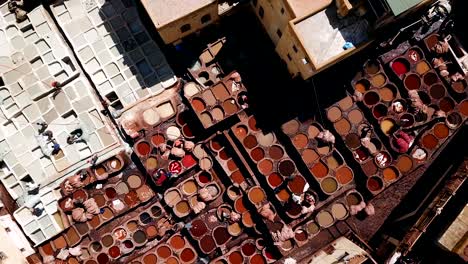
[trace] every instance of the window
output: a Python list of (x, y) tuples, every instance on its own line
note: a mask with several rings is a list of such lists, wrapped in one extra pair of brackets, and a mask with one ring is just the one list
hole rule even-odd
[(279, 38), (283, 37), (282, 36), (282, 33), (278, 28), (276, 32)]
[(204, 24), (210, 21), (211, 21), (211, 17), (210, 14), (207, 14), (201, 17), (201, 23)]
[(295, 53), (299, 52), (298, 51), (297, 47), (294, 45), (292, 46), (294, 47), (292, 47)]
[(252, 2), (255, 7), (257, 6), (258, 0), (253, 0)]
[(264, 11), (263, 7), (260, 6), (259, 11), (259, 15), (262, 19), (264, 16)]
[(307, 58), (303, 58), (302, 61), (303, 64), (306, 65), (310, 63), (308, 59)]
[(292, 59), (289, 53), (287, 55), (288, 60), (291, 61)]
[(190, 24), (186, 24), (182, 26), (181, 26), (180, 30), (183, 34), (184, 33), (188, 31), (191, 30), (191, 26)]
[(280, 12), (282, 13), (280, 14), (284, 14), (285, 12), (284, 8), (281, 8)]

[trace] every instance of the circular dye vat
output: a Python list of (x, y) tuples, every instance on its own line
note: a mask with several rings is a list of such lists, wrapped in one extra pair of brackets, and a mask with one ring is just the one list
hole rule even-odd
[(311, 164), (320, 158), (319, 157), (319, 156), (315, 150), (311, 149), (304, 149), (302, 152), (301, 157), (302, 155), (303, 161), (307, 164)]
[(338, 107), (334, 106), (327, 110), (327, 116), (330, 121), (333, 122), (337, 121), (340, 117), (341, 119), (342, 114), (341, 110)]
[(217, 226), (213, 231), (213, 236), (216, 243), (219, 246), (223, 245), (229, 241), (231, 237), (227, 230), (227, 228), (223, 226)]
[(143, 257), (143, 263), (146, 264), (156, 264), (157, 262), (157, 256), (153, 254), (149, 254)]
[(346, 195), (346, 201), (349, 206), (353, 205), (357, 205), (361, 203), (363, 199), (362, 198), (362, 197), (359, 193), (355, 192), (351, 192)]
[(223, 109), (220, 107), (215, 107), (211, 110), (211, 114), (214, 120), (219, 121), (223, 120), (225, 115)]
[(238, 251), (232, 251), (228, 257), (228, 260), (230, 264), (240, 264), (244, 263), (244, 259), (242, 254)]
[(191, 195), (195, 193), (198, 189), (196, 184), (194, 180), (189, 180), (185, 182), (184, 182), (181, 189), (182, 189), (182, 192), (187, 195)]
[(426, 61), (422, 61), (418, 63), (417, 62), (416, 68), (416, 72), (420, 75), (422, 75), (427, 72), (431, 69), (429, 65)]
[[(235, 134), (237, 138), (242, 139), (246, 137), (248, 132), (247, 129), (247, 127), (243, 125), (239, 125), (234, 128), (234, 134)], [(222, 147), (220, 146), (217, 150), (218, 150)]]
[(383, 177), (386, 182), (392, 182), (396, 180), (399, 176), (400, 173), (399, 173), (398, 169), (392, 166), (386, 168), (384, 168), (382, 172)]
[(295, 172), (296, 168), (294, 164), (291, 160), (287, 159), (280, 161), (280, 163), (278, 165), (278, 171), (281, 175), (286, 177), (291, 175)]
[(335, 219), (334, 219), (332, 214), (329, 212), (325, 210), (321, 210), (316, 216), (316, 221), (320, 227), (321, 226), (323, 228), (327, 228), (334, 224)]
[(390, 135), (395, 131), (396, 127), (395, 122), (394, 120), (390, 118), (387, 118), (381, 121), (380, 127), (383, 133), (388, 136)]
[(293, 135), (297, 133), (299, 129), (300, 125), (300, 124), (297, 120), (293, 119), (283, 124), (282, 127), (281, 126), (283, 132), (288, 135)]
[(275, 139), (274, 135), (271, 133), (263, 134), (265, 133), (258, 133), (257, 136), (258, 144), (264, 147), (268, 147), (272, 145), (274, 143)]
[(295, 239), (300, 242), (303, 242), (307, 240), (307, 234), (304, 230), (300, 229), (298, 230), (296, 230), (295, 235)]
[(397, 92), (397, 90), (395, 86), (391, 85), (388, 85), (384, 87), (379, 89), (378, 92), (380, 97), (382, 101), (386, 102), (390, 102), (395, 99)]
[(458, 127), (462, 122), (462, 118), (460, 114), (456, 112), (451, 112), (447, 117), (446, 122), (447, 126), (451, 129), (454, 129)]
[(401, 127), (406, 128), (410, 127), (415, 124), (415, 119), (413, 115), (408, 113), (406, 113), (400, 116), (400, 125)]
[(373, 176), (368, 179), (366, 184), (368, 189), (372, 192), (377, 192), (382, 190), (384, 185), (382, 179), (376, 176)]
[(313, 165), (310, 169), (311, 173), (317, 178), (322, 178), (326, 176), (328, 174), (329, 170), (327, 166), (321, 161)]
[(273, 162), (269, 159), (262, 159), (257, 165), (258, 168), (261, 174), (262, 173), (264, 175), (268, 175), (272, 172), (273, 168)]
[(110, 247), (114, 242), (114, 240), (112, 236), (110, 235), (105, 235), (101, 240), (102, 245), (106, 247)]
[(436, 74), (433, 72), (429, 72), (425, 74), (423, 78), (423, 81), (425, 85), (430, 86), (438, 82), (438, 78)]
[(145, 156), (151, 153), (151, 148), (148, 142), (144, 141), (141, 141), (137, 143), (135, 148), (138, 155), (139, 154), (141, 156)]
[(413, 161), (410, 157), (406, 155), (403, 155), (399, 157), (396, 163), (396, 167), (403, 173), (409, 172), (412, 169), (413, 165)]
[(320, 231), (320, 226), (314, 221), (312, 221), (308, 223), (307, 224), (306, 228), (308, 233), (310, 234), (308, 235), (315, 235), (319, 233)]
[(341, 135), (345, 135), (349, 132), (351, 128), (351, 124), (350, 123), (347, 119), (343, 118), (334, 123), (334, 127), (337, 132)]
[(370, 87), (370, 82), (368, 80), (364, 79), (362, 79), (355, 83), (354, 88), (361, 93), (365, 93)]
[(334, 193), (338, 190), (338, 183), (335, 179), (331, 177), (326, 177), (328, 178), (324, 178), (321, 182), (320, 185), (323, 192), (329, 195), (333, 194)]
[(334, 218), (338, 220), (344, 220), (348, 215), (348, 211), (345, 205), (341, 203), (334, 203), (331, 208), (331, 212)]
[(200, 249), (204, 252), (202, 253), (208, 254), (212, 252), (212, 251), (216, 249), (216, 244), (214, 240), (211, 236), (212, 235), (207, 235), (203, 237), (202, 238), (198, 243), (200, 245)]
[(291, 191), (292, 192), (296, 194), (300, 195), (304, 192), (304, 188), (306, 184), (305, 178), (300, 175), (296, 175), (293, 179), (288, 182), (288, 186)]
[(177, 258), (173, 256), (169, 257), (165, 262), (165, 264), (178, 264), (180, 263), (178, 259), (179, 258)]
[(400, 76), (409, 72), (410, 66), (409, 62), (405, 59), (401, 58), (399, 58), (397, 59), (391, 63), (391, 67), (396, 74)]
[(152, 156), (148, 158), (145, 163), (145, 168), (148, 170), (155, 170), (158, 166), (158, 161), (156, 157), (152, 157)]
[(292, 249), (293, 247), (292, 241), (288, 240), (284, 241), (283, 241), (280, 246), (283, 251), (288, 251)]
[(444, 97), (446, 93), (446, 89), (440, 84), (434, 84), (434, 85), (430, 87), (429, 93), (432, 98), (436, 99), (440, 99)]
[(388, 166), (389, 166), (392, 161), (391, 156), (386, 151), (382, 151), (375, 155), (374, 160), (377, 166), (381, 167), (379, 168), (384, 168)]
[(97, 256), (97, 260), (99, 264), (106, 264), (110, 262), (110, 260), (107, 254), (103, 253), (102, 253)]
[(287, 209), (286, 212), (289, 217), (294, 219), (300, 216), (302, 208), (301, 206), (296, 203), (292, 201), (289, 201), (286, 206)]
[(248, 136), (244, 138), (243, 143), (243, 144), (247, 149), (251, 149), (258, 145), (258, 143), (256, 137), (252, 135), (248, 135)]
[(377, 87), (381, 87), (385, 84), (387, 79), (385, 75), (381, 73), (379, 73), (371, 78), (371, 82), (372, 86)]
[(383, 104), (378, 104), (373, 107), (372, 112), (373, 116), (377, 119), (379, 119), (387, 115), (388, 111), (388, 107)]
[(117, 193), (115, 189), (111, 187), (110, 187), (106, 189), (105, 190), (105, 194), (109, 199), (113, 199), (114, 198), (117, 196)]
[(229, 99), (223, 102), (223, 108), (226, 114), (227, 115), (229, 116), (235, 114), (239, 109), (234, 99)]
[(161, 245), (156, 249), (156, 253), (159, 258), (166, 259), (172, 255), (172, 250), (166, 245)]
[(250, 155), (255, 162), (257, 162), (261, 160), (265, 157), (265, 154), (263, 149), (259, 147), (258, 147), (254, 149), (250, 152)]
[(200, 98), (196, 97), (197, 98), (193, 98), (191, 104), (193, 108), (196, 112), (200, 112), (206, 109), (206, 104), (204, 100)]
[(90, 248), (92, 252), (99, 253), (102, 249), (102, 245), (98, 242), (94, 242), (90, 245), (89, 249)]
[(193, 263), (197, 255), (196, 254), (191, 248), (184, 248), (180, 254), (180, 260), (184, 263)]
[(280, 201), (285, 202), (289, 200), (290, 196), (289, 192), (284, 189), (283, 189), (277, 193), (276, 194), (277, 197)]
[(353, 174), (352, 170), (348, 167), (346, 166), (344, 166), (340, 168), (335, 172), (335, 176), (338, 182), (343, 185), (350, 183), (353, 179)]
[(316, 138), (322, 129), (318, 126), (320, 125), (311, 124), (308, 128), (307, 133), (309, 138)]
[(374, 91), (368, 91), (364, 96), (364, 100), (363, 98), (364, 103), (368, 106), (372, 106), (376, 104), (380, 101), (380, 97), (378, 93)]
[(281, 159), (284, 155), (284, 151), (283, 150), (280, 146), (276, 145), (274, 145), (270, 147), (268, 153), (269, 151), (269, 155), (272, 159), (277, 160)]
[(108, 250), (108, 252), (109, 256), (113, 258), (116, 258), (120, 256), (121, 252), (120, 253), (120, 248), (118, 246), (114, 246), (112, 247)]
[(193, 237), (198, 238), (204, 235), (208, 230), (206, 224), (201, 220), (197, 220), (199, 219), (192, 221), (192, 226), (189, 231), (192, 235)]
[(132, 237), (133, 237), (133, 241), (138, 244), (142, 244), (145, 243), (147, 238), (146, 239), (146, 235), (143, 230), (139, 230), (135, 232)]
[(449, 135), (449, 128), (443, 123), (439, 123), (435, 125), (433, 129), (434, 133), (434, 134), (437, 138), (442, 139), (447, 138)]
[(259, 128), (257, 127), (257, 123), (255, 118), (252, 115), (248, 121), (248, 125), (251, 130), (255, 131), (259, 131)]
[(302, 149), (306, 147), (308, 143), (308, 137), (304, 134), (298, 134), (293, 138), (292, 142), (294, 146), (298, 149)]
[(163, 134), (156, 134), (151, 137), (151, 143), (156, 147), (160, 145), (161, 144), (165, 143), (165, 138)]
[(421, 80), (418, 75), (414, 74), (411, 74), (407, 76), (406, 77), (404, 80), (404, 85), (406, 89), (411, 90), (416, 90), (420, 88), (421, 84)]
[(345, 144), (351, 149), (355, 149), (361, 146), (360, 137), (355, 133), (350, 133), (346, 135), (345, 140)]
[(211, 126), (213, 123), (213, 119), (210, 113), (206, 112), (202, 112), (204, 113), (201, 113), (200, 118), (201, 123), (206, 126)]
[(467, 82), (465, 81), (455, 81), (457, 82), (453, 82), (451, 86), (453, 90), (457, 93), (461, 94), (465, 93), (465, 90), (467, 86)]
[(272, 188), (276, 188), (277, 187), (283, 183), (283, 180), (281, 176), (280, 177), (277, 173), (273, 173), (268, 176), (267, 180), (269, 184)]
[(179, 235), (175, 235), (170, 239), (169, 243), (173, 249), (178, 250), (182, 249), (185, 245), (186, 244), (184, 239)]
[(198, 181), (202, 184), (206, 184), (212, 181), (212, 177), (211, 174), (205, 171), (203, 171), (199, 174), (198, 175)]
[(363, 120), (363, 116), (362, 112), (358, 109), (353, 109), (355, 110), (351, 110), (348, 114), (348, 117), (349, 121), (353, 124), (359, 124)]
[(203, 157), (205, 158), (200, 159), (199, 163), (200, 169), (207, 171), (209, 171), (211, 169), (213, 164), (211, 158), (207, 157)]
[(155, 226), (151, 225), (147, 226), (149, 227), (146, 227), (145, 232), (149, 238), (153, 238), (157, 236), (158, 232), (157, 228)]
[(436, 148), (438, 144), (438, 139), (432, 134), (427, 134), (423, 136), (421, 140), (423, 147), (427, 148), (427, 149), (431, 150)]
[(454, 101), (449, 97), (445, 97), (439, 101), (439, 106), (440, 110), (441, 110), (447, 113), (448, 112), (454, 109), (455, 105)]
[(132, 175), (128, 177), (127, 182), (130, 188), (135, 189), (140, 188), (143, 183), (140, 176), (136, 175)]
[(250, 256), (254, 254), (256, 250), (256, 246), (252, 243), (249, 242), (242, 245), (241, 250), (242, 254), (246, 256)]
[(365, 64), (364, 69), (367, 74), (375, 74), (379, 72), (380, 68), (380, 66), (378, 62), (373, 60), (370, 60)]
[(421, 60), (422, 56), (422, 52), (418, 49), (410, 49), (407, 54), (409, 60), (414, 63), (420, 60)]
[(242, 197), (238, 197), (235, 201), (234, 205), (234, 209), (239, 213), (241, 214), (246, 211), (247, 211), (247, 210), (244, 205)]
[(175, 212), (179, 214), (179, 216), (183, 216), (187, 215), (190, 211), (191, 210), (190, 207), (189, 203), (186, 201), (181, 201), (177, 203), (174, 209)]
[(251, 202), (255, 204), (259, 203), (265, 200), (265, 194), (263, 190), (259, 187), (254, 187), (250, 189), (248, 193), (248, 197)]

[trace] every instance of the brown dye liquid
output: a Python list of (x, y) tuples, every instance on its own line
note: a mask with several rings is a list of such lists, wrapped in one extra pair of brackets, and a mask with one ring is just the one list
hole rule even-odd
[(337, 121), (340, 117), (341, 119), (342, 114), (341, 110), (337, 107), (331, 107), (327, 112), (327, 116), (330, 121), (333, 122)]
[(382, 100), (386, 102), (389, 102), (393, 100), (395, 96), (394, 95), (393, 91), (390, 88), (384, 87), (380, 89), (379, 90), (379, 94)]
[(303, 160), (306, 164), (310, 164), (318, 160), (319, 156), (317, 153), (317, 152), (312, 149), (306, 149), (302, 152), (302, 156)]
[(430, 70), (430, 67), (427, 62), (423, 61), (419, 62), (416, 66), (416, 72), (421, 75), (422, 75)]
[(232, 99), (229, 99), (224, 102), (223, 103), (223, 108), (227, 116), (228, 115), (232, 115), (236, 113), (239, 109), (235, 103), (236, 102)]
[(362, 165), (362, 168), (365, 174), (369, 176), (372, 175), (374, 175), (377, 171), (378, 169), (376, 165), (373, 160), (370, 160)]
[(191, 103), (192, 106), (195, 111), (200, 112), (206, 109), (206, 107), (205, 103), (202, 99), (198, 98), (194, 98)]
[(256, 137), (252, 135), (248, 135), (248, 136), (244, 138), (243, 143), (246, 148), (250, 149), (256, 146), (257, 146), (258, 143)]
[(156, 227), (152, 225), (148, 226), (145, 230), (145, 231), (148, 237), (152, 238), (156, 236), (158, 233), (158, 231)]
[(188, 203), (189, 202), (184, 201), (180, 201), (182, 202), (177, 203), (175, 209), (181, 214), (185, 214), (189, 212), (190, 211), (190, 207)]
[(67, 247), (67, 242), (63, 236), (60, 236), (55, 239), (54, 240), (54, 245), (57, 250)]
[(294, 119), (283, 124), (282, 127), (283, 132), (288, 135), (293, 135), (298, 132), (300, 125), (298, 121)]
[(357, 148), (361, 145), (360, 140), (360, 136), (355, 133), (349, 133), (351, 134), (347, 134), (345, 138), (345, 143), (349, 148), (353, 149)]
[(153, 170), (157, 168), (158, 164), (157, 159), (154, 157), (149, 157), (146, 161), (145, 166), (147, 170)]
[(306, 147), (308, 143), (308, 139), (306, 135), (304, 134), (299, 134), (295, 136), (292, 141), (294, 146), (298, 149), (302, 149)]
[(323, 210), (319, 212), (316, 217), (317, 221), (318, 224), (323, 227), (327, 227), (332, 225), (334, 221), (332, 214), (326, 211)]
[(158, 247), (156, 251), (158, 256), (163, 259), (166, 259), (172, 255), (172, 251), (171, 250), (168, 246), (164, 245), (163, 245), (159, 247)]
[(338, 160), (333, 156), (329, 156), (328, 158), (327, 156), (326, 162), (327, 160), (327, 164), (329, 168), (329, 169), (333, 170), (337, 168), (339, 165)]
[(419, 89), (421, 85), (421, 81), (419, 77), (417, 75), (413, 74), (412, 74), (410, 75), (409, 75), (405, 78), (404, 83), (405, 87), (409, 90), (414, 90)]
[(298, 175), (297, 175), (294, 179), (288, 182), (289, 189), (294, 193), (297, 194), (302, 194), (304, 191), (304, 187), (306, 183), (305, 179), (302, 176)]
[(374, 105), (378, 103), (380, 99), (379, 94), (373, 91), (370, 91), (365, 94), (363, 99), (365, 104), (366, 104), (370, 106)]
[(180, 254), (180, 259), (184, 262), (188, 263), (194, 260), (195, 256), (196, 256), (194, 251), (193, 250), (189, 248), (185, 248)]
[(461, 81), (457, 81), (453, 83), (452, 84), (452, 88), (455, 92), (460, 93), (464, 93), (466, 88), (466, 86), (465, 82)]
[(317, 178), (321, 178), (325, 177), (328, 173), (329, 170), (328, 169), (326, 165), (321, 161), (317, 163), (310, 168), (311, 173)]
[(115, 170), (120, 168), (122, 165), (120, 160), (116, 158), (111, 158), (107, 163), (109, 166), (110, 167)]
[(290, 194), (284, 189), (283, 189), (276, 194), (276, 195), (280, 201), (288, 201), (290, 197)]
[(68, 229), (66, 233), (66, 237), (69, 243), (69, 245), (73, 245), (80, 241), (80, 237), (75, 229), (75, 228), (72, 227)]
[(244, 226), (248, 227), (252, 227), (254, 224), (252, 219), (251, 216), (250, 212), (247, 211), (242, 214), (242, 222), (244, 225)]
[(444, 98), (439, 101), (439, 106), (442, 111), (447, 112), (448, 112), (454, 109), (454, 105), (455, 107), (453, 100), (447, 97)]
[(267, 181), (268, 179), (268, 183), (274, 188), (278, 186), (283, 182), (282, 177), (280, 177), (277, 173), (273, 173), (269, 175)]
[(445, 96), (445, 89), (442, 85), (438, 84), (434, 84), (430, 89), (429, 93), (432, 98), (436, 99), (440, 99)]
[(348, 213), (348, 211), (344, 205), (345, 204), (340, 203), (336, 203), (334, 204), (333, 204), (331, 209), (332, 215), (333, 215), (335, 219), (342, 220), (347, 217)]
[(371, 74), (376, 74), (379, 70), (379, 66), (376, 62), (370, 61), (366, 64), (365, 69), (366, 73)]
[(371, 80), (371, 84), (375, 87), (380, 87), (384, 85), (386, 81), (386, 77), (382, 74), (378, 74), (378, 75), (373, 76)]
[(338, 106), (344, 111), (345, 111), (352, 107), (354, 103), (351, 97), (348, 96), (342, 99), (338, 102)]
[(423, 81), (426, 85), (431, 86), (431, 85), (436, 83), (438, 80), (438, 78), (436, 74), (432, 72), (428, 72), (430, 73), (425, 74), (423, 78)]
[(466, 101), (464, 101), (459, 105), (460, 113), (464, 115), (464, 116), (468, 116), (468, 101), (464, 100)]
[(432, 134), (428, 134), (424, 136), (423, 135), (422, 141), (422, 145), (426, 148), (431, 150), (435, 148), (436, 147), (438, 143), (438, 139), (433, 135)]
[(255, 131), (259, 131), (259, 128), (257, 127), (257, 123), (255, 118), (252, 115), (248, 121), (248, 125), (250, 129)]
[(88, 197), (86, 191), (82, 190), (78, 190), (73, 193), (73, 198), (76, 200), (84, 200)]
[(370, 177), (367, 182), (367, 186), (369, 190), (374, 192), (379, 191), (383, 188), (383, 184), (381, 179), (377, 177)]
[(272, 172), (273, 168), (273, 164), (271, 160), (265, 159), (258, 163), (258, 168), (260, 172), (264, 175), (268, 175)]
[(359, 124), (363, 120), (363, 116), (362, 112), (358, 109), (353, 109), (355, 110), (351, 110), (348, 114), (348, 118), (352, 124)]
[(399, 170), (403, 173), (405, 173), (411, 170), (413, 165), (413, 161), (412, 160), (409, 156), (403, 155), (398, 158), (396, 165)]
[(95, 173), (98, 175), (102, 175), (106, 173), (107, 173), (107, 171), (105, 167), (104, 166), (100, 166), (95, 169)]
[(101, 241), (102, 245), (106, 247), (110, 247), (113, 243), (114, 241), (111, 235), (105, 235), (102, 239)]
[(295, 239), (299, 241), (303, 241), (307, 240), (307, 234), (302, 230), (300, 230), (296, 232), (295, 235)]
[(227, 163), (227, 167), (229, 171), (233, 171), (237, 169), (238, 168), (234, 160), (232, 159), (230, 159)]
[(347, 166), (343, 166), (336, 171), (335, 175), (338, 182), (343, 185), (347, 184), (351, 182), (353, 178), (353, 174), (352, 170), (348, 167)]
[(46, 244), (41, 247), (41, 248), (45, 255), (53, 255), (54, 253), (54, 251), (50, 243), (46, 243)]
[(388, 182), (389, 182), (393, 181), (397, 179), (399, 173), (398, 172), (396, 168), (392, 167), (388, 167), (382, 170), (384, 171), (382, 172), (384, 180)]
[(275, 145), (269, 148), (269, 156), (273, 159), (277, 160), (281, 159), (284, 155), (284, 151), (283, 150), (280, 146)]
[(192, 228), (190, 229), (190, 233), (195, 237), (200, 237), (205, 234), (208, 230), (206, 224), (201, 220), (194, 220), (192, 223)]
[(250, 155), (254, 161), (258, 162), (258, 161), (262, 160), (265, 156), (265, 154), (262, 148), (258, 147), (254, 149), (253, 149), (250, 154)]
[(236, 183), (240, 184), (245, 181), (245, 179), (240, 170), (236, 170), (238, 171), (233, 172), (230, 177), (233, 182)]
[(224, 101), (230, 97), (230, 93), (229, 92), (223, 83), (217, 83), (212, 89), (214, 96), (221, 101)]
[(258, 187), (254, 187), (249, 191), (248, 196), (250, 201), (255, 204), (258, 203), (262, 202), (265, 198), (265, 193)]
[(127, 182), (130, 188), (134, 189), (138, 188), (142, 185), (142, 181), (140, 177), (136, 175), (131, 175), (127, 180)]
[(341, 135), (346, 135), (349, 131), (351, 129), (351, 125), (350, 125), (349, 121), (343, 118), (341, 119), (335, 123), (334, 122), (334, 126), (337, 132)]
[(247, 133), (247, 128), (245, 126), (241, 125), (238, 126), (234, 128), (234, 133), (238, 138), (242, 139), (246, 137)]
[(235, 210), (239, 213), (242, 213), (248, 210), (244, 207), (243, 201), (241, 196), (240, 198), (236, 199), (234, 206)]
[(308, 129), (307, 133), (309, 138), (313, 138), (317, 137), (321, 130), (320, 128), (315, 125), (310, 125), (308, 128)]
[(190, 181), (185, 182), (182, 187), (183, 192), (188, 195), (190, 195), (196, 192), (197, 190), (197, 186), (194, 181), (190, 180)]
[(338, 188), (338, 184), (336, 180), (330, 177), (329, 177), (322, 180), (321, 185), (322, 190), (326, 193), (329, 194), (334, 193)]
[(207, 235), (203, 237), (199, 242), (200, 247), (203, 252), (208, 253), (212, 252), (215, 248), (216, 246), (215, 242), (211, 236), (212, 235)]
[(171, 257), (167, 259), (165, 264), (179, 264), (179, 262), (177, 258), (175, 257)]
[(111, 210), (107, 207), (105, 207), (103, 212), (102, 214), (102, 218), (105, 220), (111, 219), (114, 216)]
[(355, 84), (355, 90), (359, 91), (360, 93), (364, 93), (369, 89), (369, 85), (364, 81), (360, 81)]
[(156, 255), (152, 254), (149, 254), (143, 257), (143, 263), (146, 264), (155, 264), (157, 263), (157, 259)]
[(295, 172), (296, 168), (294, 164), (291, 160), (287, 159), (286, 159), (284, 160), (283, 160), (279, 163), (278, 168), (279, 173), (284, 176), (289, 176), (293, 174)]
[(316, 234), (320, 231), (320, 227), (314, 222), (310, 222), (312, 223), (307, 224), (307, 232), (312, 235), (315, 234)]
[(243, 257), (241, 253), (238, 251), (234, 251), (229, 255), (228, 259), (231, 264), (240, 264), (244, 263)]
[(322, 147), (318, 147), (317, 150), (320, 155), (325, 155), (329, 153), (330, 151), (330, 147), (328, 146), (324, 146)]
[(350, 205), (358, 205), (362, 200), (359, 194), (355, 193), (351, 193), (346, 196), (346, 200), (348, 204), (348, 205), (352, 206)]
[(87, 224), (85, 223), (79, 223), (75, 224), (75, 226), (79, 234), (82, 235), (86, 234), (89, 230), (89, 228)]
[(165, 138), (164, 135), (160, 134), (156, 134), (152, 136), (151, 141), (154, 146), (157, 146), (165, 142)]
[(174, 235), (170, 240), (170, 242), (169, 242), (173, 249), (177, 250), (182, 249), (185, 245), (185, 241), (181, 236), (177, 235)]
[(206, 112), (203, 112), (200, 116), (200, 120), (204, 125), (208, 126), (212, 125), (213, 120), (210, 114)]
[(224, 160), (228, 160), (230, 157), (226, 151), (227, 150), (222, 149), (221, 152), (220, 150), (218, 155), (220, 159)]
[(105, 205), (106, 201), (105, 197), (102, 195), (98, 194), (94, 196), (93, 197), (98, 207), (103, 207)]
[(437, 138), (442, 139), (447, 138), (449, 134), (449, 128), (443, 123), (439, 123), (434, 126), (434, 134)]
[(136, 243), (141, 244), (145, 242), (146, 240), (146, 235), (143, 231), (139, 230), (137, 231), (133, 234), (133, 239)]

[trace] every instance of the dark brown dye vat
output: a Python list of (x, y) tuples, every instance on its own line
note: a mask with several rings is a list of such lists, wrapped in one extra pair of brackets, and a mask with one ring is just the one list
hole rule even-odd
[(440, 84), (436, 84), (432, 86), (431, 85), (429, 93), (432, 98), (436, 99), (440, 99), (444, 97), (446, 93), (446, 92), (445, 88), (441, 85)]
[(375, 105), (372, 111), (373, 115), (376, 119), (378, 119), (387, 115), (388, 111), (388, 107), (382, 104), (378, 104), (376, 105)]
[(432, 72), (429, 72), (425, 74), (423, 78), (424, 83), (428, 86), (430, 86), (434, 84), (438, 81), (438, 78), (436, 74)]
[(406, 114), (401, 115), (400, 120), (400, 126), (401, 126), (405, 128), (409, 127), (413, 125), (415, 121), (414, 116), (408, 113), (404, 113)]
[(445, 111), (443, 112), (448, 112), (454, 109), (455, 105), (454, 101), (450, 98), (448, 97), (444, 97), (446, 98), (441, 99), (439, 103), (440, 110)]
[(355, 133), (348, 133), (350, 134), (346, 135), (345, 142), (348, 147), (352, 149), (358, 148), (361, 145), (359, 136)]
[(290, 176), (293, 172), (294, 174), (295, 168), (296, 170), (294, 163), (290, 160), (284, 160), (280, 162), (278, 168), (280, 174), (284, 176)]
[(369, 106), (375, 105), (376, 104), (380, 101), (380, 97), (379, 97), (378, 93), (377, 93), (373, 91), (368, 91), (364, 96), (364, 103)]
[(421, 85), (421, 81), (418, 75), (414, 74), (410, 74), (405, 78), (404, 83), (405, 87), (409, 90), (415, 90), (419, 89)]
[(203, 252), (208, 254), (214, 250), (216, 246), (215, 242), (211, 236), (212, 235), (205, 235), (199, 242), (200, 247)]
[(215, 240), (217, 245), (222, 245), (226, 243), (230, 238), (231, 237), (229, 233), (228, 232), (227, 228), (220, 226), (222, 227), (216, 227), (214, 231), (213, 232), (213, 236)]

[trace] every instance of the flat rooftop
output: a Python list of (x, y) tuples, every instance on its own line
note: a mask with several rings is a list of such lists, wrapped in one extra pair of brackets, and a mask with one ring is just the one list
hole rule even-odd
[(147, 11), (156, 27), (158, 28), (170, 23), (191, 13), (203, 7), (217, 1), (215, 0), (140, 0)]
[(293, 12), (296, 18), (302, 17), (316, 12), (330, 5), (333, 1), (331, 0), (286, 0)]
[(327, 8), (313, 15), (307, 17), (295, 23), (293, 27), (304, 48), (309, 55), (317, 70), (321, 68), (334, 60), (343, 57), (353, 49), (344, 50), (345, 43), (350, 42), (356, 47), (369, 40), (368, 31), (369, 33), (369, 23), (363, 18), (350, 15), (342, 19), (338, 18), (335, 5), (332, 5)]

